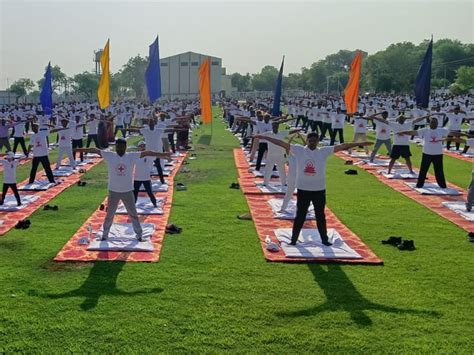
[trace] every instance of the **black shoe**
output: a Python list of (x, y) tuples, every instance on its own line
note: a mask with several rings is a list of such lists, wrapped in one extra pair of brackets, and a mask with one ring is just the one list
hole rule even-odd
[(51, 206), (49, 205), (45, 205), (43, 208), (43, 210), (50, 210), (51, 208)]
[(473, 232), (469, 232), (468, 237), (469, 242), (474, 242), (474, 234)]
[(104, 204), (101, 204), (99, 208), (100, 211), (104, 211), (105, 207)]
[(345, 174), (350, 175), (356, 175), (358, 174), (357, 170), (351, 169), (349, 169), (345, 171)]
[(400, 245), (402, 242), (402, 238), (400, 237), (392, 236), (388, 238), (390, 239), (380, 241), (383, 244), (387, 244), (391, 245), (396, 246)]
[(398, 249), (401, 250), (405, 250), (410, 251), (415, 250), (415, 248), (413, 240), (403, 240), (401, 244), (399, 246), (398, 244)]
[(344, 164), (347, 165), (353, 165), (353, 160), (347, 160), (347, 162), (346, 160)]

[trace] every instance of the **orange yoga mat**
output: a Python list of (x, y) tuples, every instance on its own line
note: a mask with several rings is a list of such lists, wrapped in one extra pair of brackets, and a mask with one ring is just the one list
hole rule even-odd
[[(21, 220), (27, 218), (43, 205), (45, 204), (57, 196), (67, 188), (77, 183), (83, 174), (79, 173), (75, 173), (66, 177), (55, 177), (56, 181), (62, 180), (61, 183), (45, 191), (20, 191), (20, 196), (25, 195), (35, 195), (40, 197), (37, 200), (29, 204), (22, 209), (17, 211), (12, 211), (8, 212), (4, 211), (0, 211), (0, 218), (3, 222), (0, 226), (0, 236), (6, 233), (11, 229)], [(103, 159), (90, 159), (94, 162), (80, 167), (80, 169), (89, 170), (101, 162)], [(45, 180), (47, 176), (43, 176), (44, 170), (39, 170), (36, 176), (36, 180)], [(22, 185), (27, 184), (29, 179), (27, 179), (17, 185), (20, 187)], [(64, 163), (69, 162), (65, 158)]]
[[(354, 233), (342, 223), (330, 209), (326, 207), (326, 216), (328, 228), (335, 228), (339, 233), (346, 243), (360, 255), (363, 259), (323, 258), (302, 258), (286, 257), (283, 251), (273, 252), (267, 250), (265, 239), (268, 235), (273, 241), (278, 243), (276, 236), (274, 234), (274, 229), (285, 228), (292, 228), (293, 221), (277, 219), (273, 218), (272, 210), (268, 202), (270, 199), (279, 197), (278, 195), (264, 194), (257, 189), (253, 189), (256, 179), (248, 170), (249, 166), (244, 153), (241, 149), (234, 149), (234, 156), (240, 177), (240, 186), (247, 200), (260, 242), (265, 259), (269, 261), (278, 262), (291, 262), (334, 263), (363, 264), (382, 265), (383, 261)], [(316, 228), (316, 221), (306, 221), (303, 228)]]
[[(165, 198), (165, 202), (163, 207), (164, 215), (155, 215), (139, 216), (141, 223), (150, 223), (155, 224), (155, 231), (151, 238), (154, 248), (154, 252), (127, 252), (105, 251), (87, 251), (88, 245), (79, 245), (78, 241), (81, 237), (88, 236), (87, 226), (91, 223), (93, 230), (100, 230), (107, 212), (97, 209), (79, 229), (59, 252), (56, 256), (54, 260), (58, 262), (71, 261), (82, 261), (86, 262), (95, 261), (119, 261), (142, 262), (158, 262), (165, 235), (165, 228), (168, 222), (171, 209), (173, 194), (173, 180), (184, 160), (186, 155), (175, 158), (177, 163), (171, 174), (167, 179), (169, 188), (167, 192), (158, 192), (154, 194), (158, 198)], [(114, 221), (124, 223), (129, 222), (128, 215), (116, 215)], [(106, 205), (106, 198), (103, 205)], [(139, 193), (145, 195), (145, 193)]]
[[(406, 185), (406, 181), (416, 181), (416, 179), (411, 180), (389, 179), (378, 173), (381, 167), (369, 166), (365, 164), (356, 165), (365, 170), (376, 177), (378, 180), (436, 213), (440, 216), (446, 219), (469, 232), (474, 232), (474, 223), (468, 221), (450, 209), (442, 205), (442, 202), (449, 201), (457, 201), (466, 199), (466, 191), (463, 189), (451, 183), (447, 183), (448, 187), (459, 190), (463, 194), (456, 196), (430, 195), (423, 195)], [(340, 152), (335, 154), (335, 155), (344, 160), (352, 160), (354, 164), (362, 160), (360, 159), (351, 157), (343, 152)], [(436, 181), (434, 176), (430, 174), (427, 175), (429, 181)]]

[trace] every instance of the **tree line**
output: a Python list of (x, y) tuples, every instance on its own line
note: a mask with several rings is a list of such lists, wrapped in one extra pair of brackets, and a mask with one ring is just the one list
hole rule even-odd
[[(363, 56), (360, 88), (367, 92), (390, 93), (413, 93), (416, 75), (428, 45), (428, 40), (416, 45), (410, 42), (395, 43), (385, 49), (371, 55), (363, 51)], [(433, 42), (432, 83), (432, 89), (448, 88), (455, 93), (463, 93), (474, 87), (474, 44), (464, 44), (457, 40), (443, 39)], [(351, 63), (356, 51), (341, 50), (336, 53), (328, 55), (324, 59), (314, 62), (308, 67), (303, 67), (299, 73), (291, 73), (284, 77), (283, 82), (284, 89), (297, 89), (321, 93), (341, 93), (347, 82)], [(232, 85), (240, 91), (273, 91), (278, 73), (277, 67), (266, 65), (259, 73), (251, 74), (232, 73)]]
[[(361, 90), (368, 92), (387, 93), (412, 93), (417, 72), (428, 45), (428, 40), (416, 45), (410, 42), (397, 43), (371, 55), (363, 52), (361, 83)], [(432, 89), (449, 88), (455, 94), (464, 93), (474, 87), (474, 43), (464, 44), (457, 40), (441, 39), (433, 43)], [(284, 77), (283, 85), (286, 90), (296, 89), (321, 93), (341, 93), (347, 82), (349, 73), (348, 71), (355, 51), (341, 50), (336, 53), (331, 54), (307, 67), (303, 67), (299, 73), (290, 73)], [(145, 93), (144, 75), (149, 59), (138, 55), (129, 59), (118, 72), (111, 74), (111, 97), (134, 97), (143, 98)], [(100, 76), (92, 72), (85, 71), (68, 77), (57, 64), (52, 67), (53, 88), (56, 93), (61, 93), (65, 96), (76, 95), (89, 99), (95, 99)], [(267, 65), (258, 73), (251, 74), (231, 73), (232, 85), (241, 92), (250, 91), (273, 91), (279, 70), (275, 67)], [(8, 90), (17, 96), (17, 101), (28, 94), (32, 101), (37, 101), (44, 78), (35, 82), (27, 78), (22, 78), (12, 83)]]

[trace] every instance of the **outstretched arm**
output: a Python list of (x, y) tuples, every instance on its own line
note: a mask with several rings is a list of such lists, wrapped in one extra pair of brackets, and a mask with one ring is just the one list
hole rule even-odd
[(414, 130), (410, 130), (408, 131), (403, 131), (396, 133), (399, 135), (405, 135), (414, 136), (418, 136), (418, 131)]
[(145, 156), (150, 156), (160, 158), (170, 159), (171, 157), (171, 153), (167, 152), (168, 153), (161, 153), (150, 151), (145, 151), (141, 152), (140, 158), (147, 157)]
[(254, 135), (254, 138), (265, 140), (269, 141), (269, 142), (279, 146), (283, 148), (287, 151), (291, 150), (290, 149), (290, 144), (284, 141), (271, 137), (270, 137), (263, 135)]
[(73, 152), (84, 153), (94, 153), (99, 155), (102, 156), (101, 154), (101, 150), (100, 150), (96, 148), (78, 148), (73, 150), (75, 151)]
[(346, 150), (359, 146), (368, 146), (373, 144), (374, 143), (370, 142), (365, 141), (367, 142), (351, 143), (345, 143), (334, 146), (334, 152), (336, 153), (341, 151)]

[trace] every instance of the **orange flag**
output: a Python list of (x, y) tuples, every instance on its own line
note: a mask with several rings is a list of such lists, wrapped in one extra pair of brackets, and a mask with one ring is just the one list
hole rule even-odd
[(351, 64), (349, 79), (346, 87), (344, 91), (344, 98), (346, 106), (347, 113), (353, 113), (357, 112), (358, 101), (359, 93), (359, 86), (361, 66), (362, 54), (361, 50), (357, 52)]
[(210, 66), (209, 57), (199, 66), (199, 86), (200, 100), (201, 116), (204, 124), (211, 123), (212, 119), (211, 93), (211, 81)]

